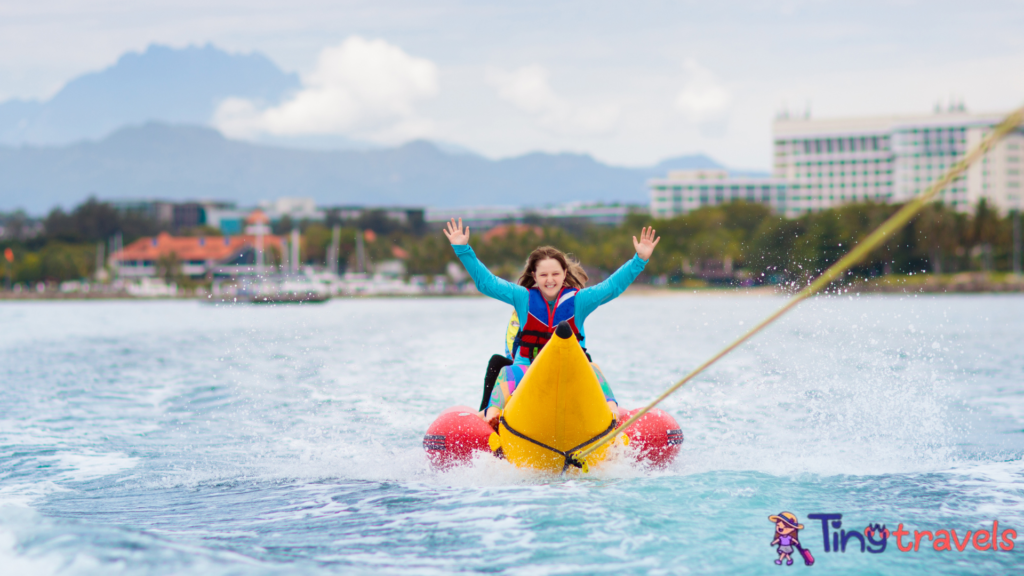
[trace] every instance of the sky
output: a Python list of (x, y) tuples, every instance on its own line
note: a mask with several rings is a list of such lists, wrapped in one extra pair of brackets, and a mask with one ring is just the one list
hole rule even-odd
[(35, 0), (31, 2), (0, 0), (0, 98), (46, 99), (76, 75), (108, 67), (124, 52), (141, 51), (154, 42), (177, 47), (210, 43), (233, 52), (259, 52), (302, 78), (303, 90), (277, 107), (233, 98), (223, 102), (210, 122), (232, 137), (255, 138), (261, 133), (283, 135), (336, 134), (390, 145), (421, 137), (458, 145), (496, 159), (536, 151), (588, 153), (607, 163), (637, 166), (684, 154), (705, 153), (736, 168), (770, 170), (772, 121), (780, 111), (822, 117), (931, 113), (936, 103), (963, 102), (971, 112), (1007, 111), (1024, 103), (1024, 2), (873, 1), (697, 2), (576, 0), (499, 2), (475, 1), (225, 0)]

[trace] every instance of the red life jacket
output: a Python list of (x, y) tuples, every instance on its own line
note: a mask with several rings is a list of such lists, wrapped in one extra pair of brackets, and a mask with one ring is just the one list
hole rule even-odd
[(575, 288), (563, 287), (558, 296), (554, 308), (550, 307), (537, 288), (530, 288), (528, 315), (515, 340), (512, 353), (514, 359), (516, 354), (532, 361), (540, 350), (551, 338), (559, 323), (563, 321), (567, 322), (578, 340), (583, 340), (574, 320), (575, 310), (575, 297), (579, 290)]

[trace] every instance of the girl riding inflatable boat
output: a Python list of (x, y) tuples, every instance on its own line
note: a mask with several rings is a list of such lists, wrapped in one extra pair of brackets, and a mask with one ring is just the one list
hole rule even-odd
[[(636, 254), (605, 281), (586, 288), (587, 275), (578, 263), (550, 245), (533, 250), (516, 284), (494, 276), (478, 259), (469, 244), (470, 230), (454, 217), (443, 231), (481, 293), (514, 306), (513, 322), (523, 319), (508, 349), (511, 360), (496, 354), (490, 363), (483, 401), (477, 425), (462, 417), (470, 416), (469, 408), (457, 407), (445, 411), (431, 427), (423, 443), (434, 465), (444, 467), (456, 461), (465, 461), (474, 448), (488, 447), (491, 451), (512, 461), (542, 468), (571, 461), (565, 448), (552, 445), (588, 438), (584, 445), (597, 439), (630, 412), (620, 409), (603, 373), (586, 352), (585, 319), (599, 307), (618, 297), (642, 272), (660, 239), (652, 227), (643, 227), (639, 239), (632, 237)], [(649, 449), (644, 453), (664, 464), (677, 453), (683, 436), (672, 417), (658, 410), (646, 416), (625, 432), (627, 437), (645, 430)], [(541, 352), (553, 341), (559, 342), (557, 359), (549, 353), (543, 362)], [(508, 419), (515, 403), (521, 412), (515, 429)], [(552, 398), (574, 398), (567, 406), (563, 400), (552, 406)], [(544, 364), (543, 374), (536, 374), (536, 363)], [(522, 459), (509, 452), (532, 453)], [(531, 428), (533, 437), (516, 428)], [(558, 431), (548, 430), (557, 422), (562, 422)], [(543, 417), (539, 413), (552, 410), (558, 411)], [(539, 454), (531, 454), (540, 447)]]

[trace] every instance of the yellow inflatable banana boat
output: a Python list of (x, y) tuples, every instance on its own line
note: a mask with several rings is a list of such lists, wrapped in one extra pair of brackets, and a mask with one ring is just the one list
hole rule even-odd
[[(559, 473), (574, 467), (569, 455), (588, 446), (613, 430), (617, 422), (631, 413), (623, 410), (614, 415), (606, 401), (599, 382), (588, 359), (567, 324), (557, 329), (553, 338), (543, 347), (506, 404), (496, 433), (472, 408), (459, 406), (448, 409), (429, 428), (424, 439), (424, 446), (434, 467), (445, 468), (471, 459), (473, 451), (486, 450), (518, 466)], [(605, 459), (610, 445), (639, 441), (637, 457), (658, 464), (667, 464), (679, 450), (683, 435), (670, 415), (655, 409), (628, 429), (624, 435), (589, 456), (585, 465), (593, 465)]]
[[(606, 401), (599, 382), (588, 359), (569, 328), (563, 329), (556, 330), (556, 336), (547, 343), (527, 371), (502, 413), (498, 434), (490, 439), (490, 447), (495, 450), (499, 445), (505, 458), (514, 465), (562, 472), (571, 465), (567, 456), (597, 440), (613, 429), (617, 414), (613, 414)], [(604, 448), (593, 455), (589, 461), (600, 461), (604, 456)]]

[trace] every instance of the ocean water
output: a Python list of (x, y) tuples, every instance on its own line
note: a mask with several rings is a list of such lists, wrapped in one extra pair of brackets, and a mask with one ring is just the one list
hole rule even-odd
[[(991, 530), (993, 522), (1024, 533), (1024, 298), (1017, 296), (863, 296), (844, 294), (809, 301), (665, 402), (664, 408), (678, 419), (686, 437), (679, 458), (665, 471), (616, 466), (575, 477), (541, 476), (484, 456), (466, 468), (441, 473), (430, 470), (421, 446), (424, 431), (439, 411), (454, 404), (477, 405), (488, 355), (500, 351), (508, 307), (482, 298), (408, 299), (338, 299), (323, 305), (260, 307), (183, 302), (0, 303), (0, 571), (4, 574), (638, 574), (823, 572), (924, 574), (1019, 573), (1024, 565), (1024, 539), (1009, 551), (935, 551), (925, 537), (918, 551), (900, 552), (891, 537), (883, 553), (861, 552), (857, 539), (843, 552), (825, 552), (822, 523), (808, 514), (842, 513), (842, 530), (861, 533), (870, 523), (915, 530)], [(685, 294), (621, 297), (587, 320), (588, 345), (625, 407), (639, 406), (780, 305), (781, 296)], [(816, 557), (815, 565), (776, 566), (771, 514), (792, 511), (805, 526), (798, 539)]]

